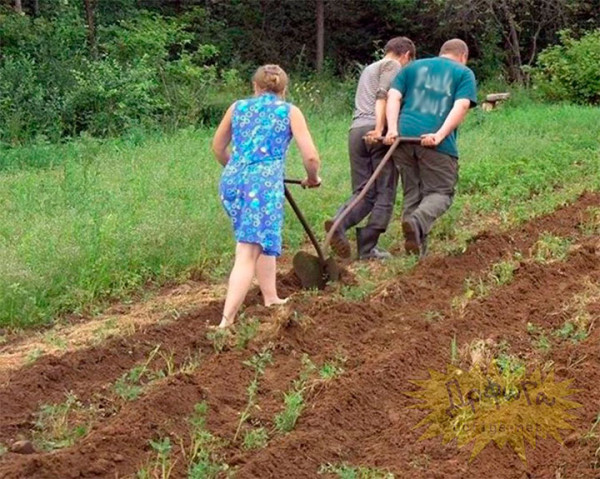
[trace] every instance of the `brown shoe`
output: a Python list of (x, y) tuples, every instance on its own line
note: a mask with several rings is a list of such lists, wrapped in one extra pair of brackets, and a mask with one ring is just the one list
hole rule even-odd
[(406, 253), (410, 254), (421, 255), (421, 245), (422, 243), (420, 230), (417, 221), (413, 218), (409, 218), (402, 222), (402, 228), (405, 240), (405, 249)]
[[(339, 256), (343, 258), (351, 258), (351, 247), (350, 243), (342, 230), (338, 227), (331, 239), (331, 246), (334, 252)], [(324, 225), (326, 232), (329, 232), (334, 222), (331, 220), (327, 220)]]

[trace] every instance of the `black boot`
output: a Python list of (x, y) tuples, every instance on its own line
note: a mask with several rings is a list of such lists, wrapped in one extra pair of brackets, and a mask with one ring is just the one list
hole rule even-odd
[(376, 246), (379, 237), (383, 231), (376, 229), (366, 227), (364, 228), (356, 228), (356, 236), (358, 257), (360, 260), (375, 259), (382, 260), (392, 258), (391, 254), (385, 251), (380, 249)]

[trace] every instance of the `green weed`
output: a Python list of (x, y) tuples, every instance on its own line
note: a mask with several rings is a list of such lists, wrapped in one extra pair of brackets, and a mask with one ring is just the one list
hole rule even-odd
[(531, 323), (527, 323), (527, 330), (528, 334), (532, 337), (532, 343), (536, 349), (544, 353), (548, 353), (552, 346), (550, 340), (546, 335), (543, 329)]
[(511, 260), (505, 260), (494, 264), (488, 278), (490, 282), (498, 286), (504, 285), (508, 284), (512, 282), (514, 276), (514, 272), (518, 266), (518, 262)]
[(324, 380), (327, 381), (334, 379), (344, 373), (343, 363), (344, 365), (346, 359), (342, 357), (332, 361), (327, 361), (320, 367), (319, 372), (319, 377)]
[(134, 367), (129, 371), (123, 374), (115, 383), (113, 387), (116, 394), (121, 398), (127, 401), (135, 400), (140, 396), (144, 389), (144, 385), (165, 375), (161, 370), (157, 373), (149, 370), (149, 366), (159, 351), (160, 346), (156, 346), (152, 351), (145, 363)]
[(4, 444), (0, 443), (0, 458), (9, 451), (8, 450), (8, 449)]
[(106, 320), (101, 325), (93, 331), (93, 340), (95, 344), (100, 344), (113, 335), (118, 326), (117, 318), (110, 318)]
[(232, 334), (229, 329), (218, 328), (207, 332), (206, 337), (212, 343), (215, 353), (220, 353), (226, 349), (232, 336)]
[(435, 322), (443, 320), (443, 315), (438, 311), (433, 310), (429, 310), (424, 313), (424, 319), (429, 322)]
[(267, 444), (268, 440), (268, 433), (264, 427), (259, 427), (257, 428), (251, 429), (245, 432), (244, 436), (243, 445), (244, 450), (255, 450), (264, 448)]
[(175, 464), (171, 459), (172, 445), (169, 437), (167, 437), (156, 441), (150, 439), (149, 444), (154, 452), (155, 456), (148, 466), (139, 470), (136, 475), (137, 479), (170, 479)]
[(564, 238), (547, 233), (543, 233), (533, 247), (532, 255), (535, 261), (541, 263), (547, 263), (564, 260), (567, 256), (571, 245), (571, 240), (567, 238)]
[(245, 409), (240, 414), (240, 418), (236, 432), (234, 436), (234, 442), (236, 441), (243, 425), (245, 423), (250, 419), (252, 411), (257, 405), (257, 394), (259, 386), (259, 380), (264, 374), (267, 365), (272, 364), (272, 353), (268, 350), (264, 350), (252, 356), (248, 361), (243, 362), (245, 365), (251, 368), (254, 372), (254, 376), (247, 388), (247, 403)]
[(453, 298), (451, 304), (452, 309), (462, 316), (471, 300), (485, 298), (489, 295), (493, 288), (508, 284), (513, 281), (515, 271), (518, 267), (521, 256), (517, 253), (512, 257), (494, 264), (487, 273), (480, 277), (469, 277), (465, 279), (462, 294)]
[(369, 282), (361, 282), (357, 285), (343, 285), (340, 289), (340, 293), (341, 297), (348, 301), (355, 302), (361, 301), (368, 297), (375, 289), (375, 283)]
[(251, 340), (255, 337), (259, 330), (260, 322), (258, 318), (251, 318), (241, 317), (236, 328), (236, 349), (245, 349)]
[(600, 234), (600, 207), (589, 207), (583, 214), (581, 220), (579, 224), (579, 228), (582, 233), (588, 236)]
[(413, 468), (423, 470), (427, 470), (431, 461), (431, 457), (427, 454), (423, 454), (412, 458), (410, 462), (409, 463)]
[(28, 353), (26, 357), (26, 365), (30, 365), (34, 363), (44, 354), (44, 350), (39, 348), (35, 348)]
[(325, 464), (320, 467), (319, 474), (331, 474), (335, 475), (340, 479), (393, 479), (396, 477), (393, 473), (374, 468), (370, 468), (362, 466), (357, 467), (346, 464), (341, 464), (337, 465), (331, 464)]
[(49, 451), (71, 446), (79, 439), (85, 436), (89, 430), (96, 415), (96, 409), (92, 406), (84, 406), (77, 398), (74, 394), (68, 392), (66, 400), (62, 403), (51, 405), (43, 405), (36, 415), (35, 426), (33, 434), (33, 441), (42, 450)]
[(453, 364), (457, 364), (459, 359), (459, 355), (457, 342), (456, 335), (454, 335), (451, 341), (450, 348), (450, 353), (451, 363)]
[(44, 337), (44, 342), (57, 349), (63, 350), (67, 348), (67, 343), (65, 339), (61, 337), (54, 331), (49, 331)]
[(301, 390), (294, 390), (284, 393), (284, 410), (275, 416), (275, 426), (276, 430), (283, 433), (287, 433), (294, 429), (295, 425), (303, 410), (305, 405), (303, 391)]
[(218, 450), (222, 447), (223, 443), (208, 430), (206, 424), (206, 418), (208, 410), (208, 406), (206, 402), (202, 402), (195, 405), (193, 414), (190, 419), (191, 433), (191, 441), (189, 449), (187, 453), (187, 460), (189, 465), (188, 474), (188, 479), (216, 479), (220, 473), (228, 470), (229, 466), (225, 463), (218, 460)]
[(587, 330), (583, 329), (578, 329), (575, 323), (568, 321), (563, 324), (562, 327), (554, 331), (552, 334), (562, 340), (570, 340), (575, 343), (585, 340), (588, 336)]
[(281, 433), (286, 433), (293, 430), (305, 406), (304, 397), (306, 389), (310, 386), (310, 382), (317, 372), (318, 368), (310, 358), (306, 353), (302, 358), (302, 363), (303, 367), (297, 379), (293, 381), (292, 389), (284, 393), (284, 409), (274, 417), (274, 421), (276, 430)]

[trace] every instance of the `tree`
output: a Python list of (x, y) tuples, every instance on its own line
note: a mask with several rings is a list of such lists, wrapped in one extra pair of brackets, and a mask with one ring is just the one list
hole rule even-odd
[(14, 8), (17, 13), (22, 14), (23, 14), (22, 1), (20, 0), (15, 0), (15, 4)]
[(316, 51), (316, 68), (317, 72), (321, 72), (323, 68), (324, 56), (324, 0), (316, 0), (316, 22), (317, 26)]
[(96, 38), (95, 10), (95, 0), (84, 0), (86, 17), (87, 32), (88, 44), (93, 57), (97, 57)]

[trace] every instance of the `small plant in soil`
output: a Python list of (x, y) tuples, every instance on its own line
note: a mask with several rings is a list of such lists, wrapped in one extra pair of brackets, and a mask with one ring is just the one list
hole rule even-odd
[(189, 375), (193, 373), (200, 365), (201, 361), (200, 353), (198, 351), (194, 353), (190, 353), (187, 357), (184, 362), (181, 366), (179, 370), (182, 374)]
[(275, 426), (277, 431), (284, 433), (290, 432), (294, 427), (304, 408), (304, 399), (302, 390), (294, 390), (284, 393), (284, 410), (275, 416)]
[(254, 372), (254, 376), (247, 388), (247, 403), (245, 409), (240, 414), (240, 418), (234, 438), (234, 443), (237, 439), (242, 427), (251, 417), (252, 410), (257, 406), (257, 394), (259, 387), (259, 382), (264, 373), (267, 366), (272, 363), (272, 355), (270, 351), (265, 349), (253, 356), (243, 364), (251, 368)]
[(67, 343), (65, 339), (61, 337), (54, 331), (49, 331), (44, 337), (44, 342), (57, 349), (62, 350), (67, 349)]
[(588, 331), (585, 329), (581, 329), (574, 323), (570, 321), (566, 321), (562, 327), (554, 331), (553, 335), (564, 341), (570, 340), (574, 343), (580, 342), (584, 340), (588, 337)]
[(344, 299), (352, 302), (356, 302), (361, 301), (371, 294), (375, 287), (375, 283), (366, 283), (361, 280), (360, 284), (356, 285), (343, 285), (340, 289), (340, 294)]
[(44, 352), (41, 348), (37, 348), (32, 350), (27, 354), (26, 359), (26, 365), (30, 365), (36, 362), (44, 353)]
[(332, 464), (325, 464), (320, 467), (319, 474), (328, 474), (337, 476), (340, 479), (394, 479), (395, 475), (388, 471), (384, 471), (379, 469), (360, 466), (357, 467), (346, 464), (340, 464), (336, 465)]
[(527, 323), (527, 331), (531, 338), (533, 346), (540, 351), (544, 353), (548, 353), (551, 348), (551, 343), (549, 339), (546, 335), (542, 328), (531, 323)]
[(93, 331), (93, 341), (95, 344), (99, 344), (103, 342), (108, 338), (113, 335), (118, 326), (117, 318), (109, 318), (101, 325)]
[(166, 479), (170, 478), (175, 464), (171, 460), (172, 445), (169, 437), (167, 437), (156, 441), (150, 439), (149, 443), (155, 454), (154, 458), (147, 467), (139, 470), (136, 475), (137, 479)]
[(84, 406), (77, 398), (74, 394), (68, 392), (66, 400), (62, 403), (51, 405), (43, 405), (36, 415), (35, 428), (33, 434), (33, 441), (40, 449), (49, 451), (66, 447), (73, 445), (76, 441), (87, 434), (96, 415), (96, 409), (91, 406)]
[(246, 431), (244, 435), (243, 446), (244, 450), (255, 450), (264, 448), (267, 444), (268, 440), (268, 433), (264, 427), (259, 427)]
[(488, 277), (491, 283), (497, 286), (505, 285), (511, 283), (514, 277), (514, 273), (517, 268), (519, 263), (515, 260), (509, 259), (494, 264)]
[(589, 431), (583, 435), (582, 435), (581, 439), (586, 442), (596, 442), (597, 448), (594, 454), (594, 458), (592, 462), (592, 469), (600, 469), (600, 436), (598, 432), (598, 427), (600, 423), (600, 413), (598, 413), (596, 418)]
[(4, 444), (0, 443), (0, 457), (1, 457), (8, 452), (8, 449)]
[(424, 319), (428, 322), (435, 322), (443, 320), (443, 315), (438, 311), (433, 310), (429, 310), (424, 313)]
[(171, 376), (177, 372), (175, 365), (174, 353), (172, 350), (168, 352), (161, 351), (159, 354), (164, 361), (165, 365), (165, 369), (164, 373), (167, 377)]
[(510, 354), (506, 351), (502, 351), (493, 361), (495, 365), (505, 381), (506, 397), (516, 397), (519, 393), (519, 387), (518, 385), (521, 381), (526, 371), (524, 362), (516, 356)]
[(146, 362), (133, 368), (121, 376), (114, 384), (114, 391), (118, 396), (127, 401), (136, 400), (142, 393), (145, 385), (160, 377), (164, 377), (162, 370), (157, 373), (149, 370), (149, 366), (159, 351), (161, 345), (158, 345), (150, 354)]
[(600, 207), (590, 207), (583, 213), (581, 223), (580, 221), (579, 228), (583, 234), (588, 236), (600, 234)]
[(430, 456), (426, 454), (415, 456), (409, 463), (413, 468), (423, 470), (428, 470), (431, 459)]
[(395, 257), (385, 262), (387, 273), (385, 276), (387, 278), (396, 278), (401, 275), (405, 274), (412, 270), (418, 263), (418, 259), (419, 259), (417, 255), (404, 255)]
[(189, 420), (191, 429), (190, 433), (191, 437), (190, 445), (188, 451), (183, 448), (188, 464), (188, 479), (211, 479), (219, 477), (220, 473), (228, 470), (230, 466), (218, 460), (218, 451), (223, 445), (222, 441), (211, 433), (208, 429), (206, 423), (206, 418), (208, 411), (208, 407), (207, 403), (203, 401), (195, 405), (193, 413)]
[(250, 318), (241, 317), (239, 322), (236, 328), (236, 348), (241, 350), (246, 348), (249, 343), (257, 334), (259, 330), (260, 322), (258, 318), (248, 317)]
[(532, 249), (532, 256), (535, 261), (541, 263), (547, 263), (564, 260), (567, 256), (571, 245), (571, 239), (557, 236), (547, 233), (543, 233), (534, 245)]
[(274, 419), (275, 429), (281, 433), (286, 433), (291, 431), (295, 427), (296, 423), (304, 408), (304, 395), (305, 391), (309, 385), (309, 381), (317, 370), (317, 367), (306, 353), (302, 358), (302, 363), (303, 367), (297, 379), (293, 381), (292, 389), (284, 394), (284, 410), (277, 414)]
[(212, 343), (214, 351), (218, 354), (225, 350), (228, 345), (229, 341), (232, 337), (229, 329), (218, 328), (208, 332), (205, 337)]
[(346, 357), (340, 356), (334, 360), (325, 362), (319, 369), (319, 377), (324, 380), (327, 381), (334, 379), (344, 373), (343, 365), (346, 361)]
[(453, 364), (457, 364), (459, 359), (459, 355), (457, 343), (456, 335), (454, 335), (451, 341), (450, 348), (450, 353), (451, 363)]

